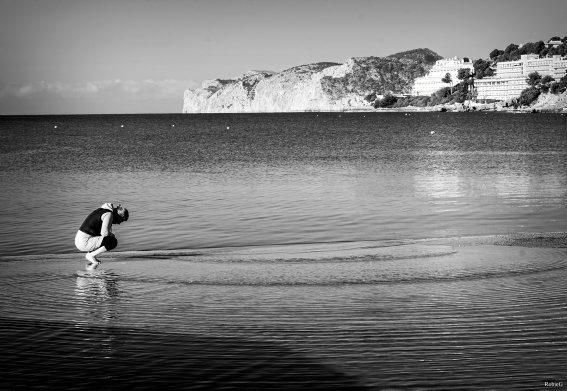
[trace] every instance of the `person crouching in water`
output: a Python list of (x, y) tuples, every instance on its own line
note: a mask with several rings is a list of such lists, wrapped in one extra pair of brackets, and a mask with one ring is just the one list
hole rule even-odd
[(112, 231), (112, 225), (121, 223), (128, 220), (129, 216), (128, 210), (120, 205), (114, 207), (112, 203), (106, 203), (88, 215), (77, 232), (75, 239), (75, 244), (79, 251), (87, 251), (85, 257), (89, 262), (86, 267), (87, 270), (95, 270), (101, 262), (95, 257), (105, 251), (109, 251), (117, 247), (117, 240)]

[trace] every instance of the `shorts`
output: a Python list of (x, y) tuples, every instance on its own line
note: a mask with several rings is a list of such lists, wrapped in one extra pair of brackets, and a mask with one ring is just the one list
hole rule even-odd
[(102, 246), (103, 236), (92, 236), (79, 230), (78, 229), (75, 239), (75, 245), (79, 251), (88, 252), (94, 251)]

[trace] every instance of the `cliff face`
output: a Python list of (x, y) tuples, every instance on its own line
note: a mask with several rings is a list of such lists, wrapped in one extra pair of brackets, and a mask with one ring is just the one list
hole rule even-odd
[(370, 108), (375, 95), (409, 93), (416, 77), (423, 76), (440, 56), (428, 49), (417, 49), (382, 58), (376, 57), (364, 57), (352, 58), (341, 64), (324, 62), (299, 66), (276, 73), (264, 71), (256, 71), (250, 72), (237, 79), (205, 81), (200, 89), (184, 91), (183, 113), (260, 112), (314, 111), (344, 110)]
[(529, 109), (533, 109), (545, 111), (552, 111), (556, 112), (563, 111), (563, 112), (567, 111), (567, 91), (560, 94), (544, 93), (540, 95), (536, 101), (532, 105)]

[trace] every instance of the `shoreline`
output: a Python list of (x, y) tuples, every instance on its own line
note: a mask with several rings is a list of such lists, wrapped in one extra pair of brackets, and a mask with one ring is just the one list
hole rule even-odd
[[(242, 257), (250, 260), (267, 257), (281, 260), (299, 258), (301, 254), (306, 259), (333, 258), (340, 254), (347, 257), (356, 256), (378, 255), (389, 249), (393, 249), (408, 248), (431, 245), (436, 246), (479, 246), (486, 245), (541, 248), (567, 248), (567, 232), (558, 231), (556, 232), (520, 232), (504, 234), (472, 235), (407, 239), (392, 239), (337, 242), (301, 243), (215, 247), (201, 247), (181, 249), (143, 250), (133, 250), (113, 251), (106, 254), (103, 258), (130, 259), (174, 259), (201, 260), (219, 256), (231, 259)], [(60, 253), (17, 255), (0, 254), (0, 262), (67, 260), (83, 260), (84, 253), (76, 251)]]
[(0, 119), (36, 117), (79, 117), (88, 116), (92, 117), (101, 116), (149, 116), (172, 115), (208, 115), (263, 114), (305, 114), (309, 113), (316, 114), (336, 113), (340, 114), (347, 113), (419, 113), (442, 112), (460, 113), (467, 112), (471, 113), (480, 112), (494, 112), (514, 114), (539, 113), (554, 114), (567, 114), (567, 106), (562, 108), (552, 108), (544, 106), (533, 106), (517, 108), (503, 106), (501, 101), (497, 103), (472, 103), (471, 108), (463, 107), (463, 103), (453, 104), (445, 104), (427, 107), (410, 106), (393, 108), (374, 108), (370, 107), (350, 108), (344, 108), (332, 110), (301, 110), (279, 111), (229, 111), (207, 112), (172, 112), (154, 113), (150, 112), (138, 113), (74, 113), (52, 114), (0, 114)]
[[(420, 113), (441, 112), (458, 113), (473, 113), (477, 112), (482, 113), (493, 112), (513, 114), (531, 114), (535, 113), (558, 114), (567, 114), (567, 109), (545, 109), (523, 108), (513, 109), (515, 108), (503, 108), (499, 107), (495, 108), (484, 107), (484, 105), (492, 105), (490, 104), (478, 104), (475, 109), (470, 109), (456, 108), (452, 105), (442, 105), (424, 108), (422, 107), (413, 107), (413, 106), (402, 108), (394, 108), (390, 109), (386, 108), (382, 108), (364, 112), (380, 112)], [(358, 110), (353, 110), (353, 112), (363, 112)]]
[(499, 101), (488, 103), (475, 102), (470, 100), (462, 103), (448, 103), (422, 107), (416, 106), (412, 106), (381, 108), (375, 108), (371, 105), (367, 106), (340, 107), (317, 110), (313, 109), (280, 111), (239, 111), (193, 112), (182, 112), (182, 114), (258, 114), (305, 113), (372, 113), (377, 112), (381, 113), (396, 112), (412, 113), (417, 112), (502, 112), (515, 114), (532, 113), (546, 113), (567, 114), (567, 93), (556, 95), (548, 93), (546, 94), (541, 94), (539, 98), (529, 106), (519, 107), (515, 108), (506, 101)]

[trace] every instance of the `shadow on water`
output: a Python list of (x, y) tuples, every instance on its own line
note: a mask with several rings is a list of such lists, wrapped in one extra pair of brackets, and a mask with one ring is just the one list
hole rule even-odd
[(0, 384), (2, 389), (152, 389), (160, 387), (171, 389), (336, 389), (364, 389), (354, 378), (308, 358), (283, 346), (269, 342), (191, 335), (173, 334), (109, 327), (86, 327), (82, 325), (47, 321), (6, 319), (0, 317), (0, 344), (3, 350), (0, 360), (3, 375)]

